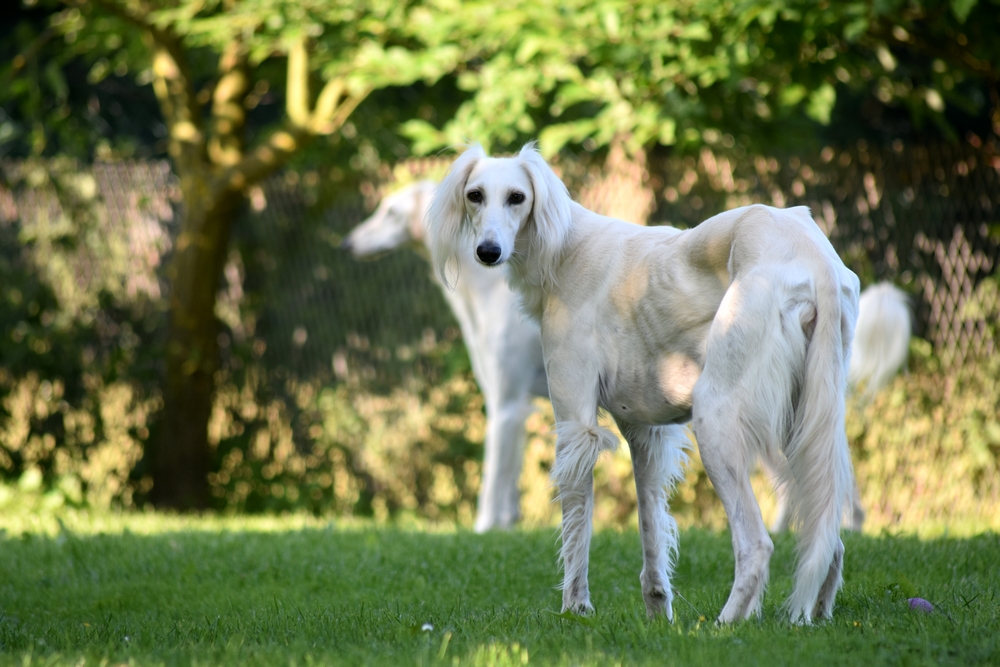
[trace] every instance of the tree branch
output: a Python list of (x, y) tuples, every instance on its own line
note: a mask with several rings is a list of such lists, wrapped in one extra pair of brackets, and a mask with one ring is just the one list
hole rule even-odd
[(287, 163), (293, 155), (308, 143), (314, 136), (305, 128), (289, 124), (285, 127), (274, 131), (259, 145), (243, 157), (239, 163), (222, 171), (212, 184), (215, 190), (240, 190), (261, 181)]
[(367, 88), (360, 92), (350, 95), (342, 101), (328, 118), (314, 118), (314, 125), (317, 129), (314, 130), (316, 134), (330, 134), (340, 128), (346, 121), (360, 103), (372, 92), (372, 88)]
[(337, 104), (344, 93), (346, 85), (342, 78), (338, 77), (327, 82), (319, 95), (314, 112), (315, 119), (320, 120), (332, 117), (337, 108)]
[(308, 49), (305, 39), (298, 39), (289, 50), (288, 62), (286, 111), (293, 126), (307, 129), (310, 133), (322, 135), (329, 134), (339, 128), (354, 109), (371, 92), (367, 90), (359, 94), (345, 96), (347, 87), (345, 80), (341, 77), (335, 77), (325, 84), (318, 97), (314, 109), (310, 110)]
[[(201, 108), (196, 99), (191, 73), (181, 41), (176, 34), (153, 23), (151, 17), (156, 8), (143, 0), (130, 0), (126, 6), (114, 0), (89, 0), (95, 6), (143, 30), (147, 39), (151, 55), (154, 78), (153, 87), (160, 104), (169, 133), (169, 152), (176, 162), (179, 172), (196, 173), (203, 169), (205, 145)], [(67, 4), (78, 7), (88, 4), (88, 0), (67, 0)]]
[(289, 48), (286, 99), (286, 110), (288, 121), (285, 127), (272, 132), (262, 144), (220, 173), (213, 186), (222, 189), (242, 189), (259, 182), (286, 164), (293, 155), (318, 135), (330, 134), (340, 128), (355, 109), (372, 91), (367, 88), (358, 92), (346, 93), (347, 86), (343, 78), (337, 77), (327, 82), (318, 97), (315, 109), (310, 109), (308, 80), (309, 76), (309, 57), (305, 40), (298, 40)]
[(308, 124), (310, 115), (309, 102), (309, 69), (307, 48), (305, 39), (301, 38), (295, 41), (290, 48), (288, 55), (286, 94), (286, 112), (291, 122), (296, 126), (305, 128)]
[(247, 55), (242, 41), (237, 39), (228, 44), (219, 60), (219, 79), (213, 93), (213, 104), (211, 114), (211, 126), (212, 132), (208, 144), (208, 157), (215, 166), (231, 166), (238, 163), (244, 157), (246, 113), (243, 101), (249, 89), (249, 76), (247, 70)]

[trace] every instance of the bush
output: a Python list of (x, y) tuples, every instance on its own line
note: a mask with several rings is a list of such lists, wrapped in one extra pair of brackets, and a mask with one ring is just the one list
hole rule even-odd
[[(294, 408), (276, 399), (268, 405), (255, 404), (232, 385), (220, 392), (213, 424), (216, 434), (241, 432), (240, 436), (219, 437), (220, 471), (213, 479), (213, 488), (227, 507), (239, 509), (307, 509), (312, 512), (372, 516), (385, 519), (413, 516), (471, 526), (479, 482), (485, 421), (482, 401), (467, 367), (445, 376), (446, 360), (465, 353), (457, 342), (444, 342), (421, 350), (405, 383), (388, 393), (366, 392), (357, 379), (331, 387), (303, 384), (294, 387)], [(869, 402), (858, 397), (849, 399), (847, 428), (870, 530), (936, 530), (949, 525), (957, 529), (1000, 528), (1000, 425), (995, 408), (1000, 402), (1000, 360), (991, 357), (954, 375), (943, 375), (927, 343), (916, 339), (912, 347), (912, 368)], [(521, 482), (523, 520), (530, 526), (555, 526), (559, 516), (548, 477), (554, 454), (553, 419), (549, 402), (539, 400), (527, 423), (529, 434)], [(601, 458), (596, 474), (595, 521), (604, 528), (635, 524), (635, 492), (627, 448)], [(682, 525), (724, 526), (725, 516), (694, 448), (685, 479), (673, 495), (671, 509)], [(768, 481), (758, 473), (753, 481), (767, 519), (775, 509)], [(295, 432), (302, 433), (307, 447), (296, 447)], [(426, 376), (440, 375), (440, 382), (427, 381)]]
[(953, 374), (943, 375), (927, 343), (916, 338), (911, 346), (912, 372), (900, 376), (870, 402), (854, 401), (848, 418), (848, 431), (863, 501), (872, 527), (884, 528), (958, 525), (966, 522), (996, 529), (1000, 523), (1000, 419), (996, 408), (1000, 403), (1000, 359), (994, 354)]
[[(221, 384), (210, 425), (217, 466), (209, 481), (219, 510), (259, 512), (295, 511), (396, 520), (407, 517), (472, 526), (480, 477), (485, 419), (482, 402), (458, 340), (445, 340), (405, 353), (404, 380), (394, 390), (379, 392), (364, 388), (365, 354), (356, 350), (347, 356), (348, 377), (332, 386), (286, 378), (281, 392), (261, 367), (252, 365)], [(944, 374), (925, 341), (913, 341), (910, 370), (871, 400), (849, 399), (847, 429), (870, 530), (937, 532), (946, 527), (963, 532), (1000, 527), (1000, 390), (1000, 358), (990, 357), (955, 374)], [(49, 493), (50, 504), (69, 502), (97, 508), (134, 507), (142, 498), (142, 477), (134, 474), (157, 400), (138, 395), (127, 383), (91, 379), (79, 403), (68, 402), (64, 385), (31, 372), (18, 379), (0, 372), (0, 383), (6, 391), (0, 466), (19, 475), (25, 488)], [(521, 482), (523, 519), (528, 526), (555, 526), (560, 518), (548, 477), (554, 454), (553, 419), (549, 402), (540, 400), (527, 422), (529, 434)], [(635, 496), (626, 446), (600, 460), (595, 475), (595, 522), (602, 527), (620, 527), (636, 523)], [(693, 448), (685, 479), (672, 496), (671, 509), (682, 525), (725, 526), (723, 510)], [(758, 473), (753, 482), (767, 520), (773, 513), (774, 501), (768, 482)]]
[(135, 475), (158, 403), (155, 393), (146, 389), (158, 363), (157, 332), (159, 289), (155, 271), (166, 236), (145, 234), (154, 223), (147, 209), (157, 202), (130, 202), (135, 220), (131, 232), (143, 232), (142, 253), (130, 245), (135, 239), (115, 227), (93, 177), (70, 161), (52, 161), (2, 165), (11, 190), (0, 190), (0, 319), (4, 333), (0, 363), (0, 477), (24, 480), (28, 489), (38, 486), (51, 491), (55, 500), (98, 507), (132, 506), (134, 494), (149, 484)]

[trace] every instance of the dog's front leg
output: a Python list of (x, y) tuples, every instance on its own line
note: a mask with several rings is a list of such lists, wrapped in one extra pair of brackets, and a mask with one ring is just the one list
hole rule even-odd
[(476, 533), (494, 529), (507, 529), (516, 524), (520, 517), (518, 484), (522, 466), (524, 446), (526, 435), (524, 422), (533, 407), (526, 399), (521, 401), (509, 401), (498, 406), (487, 404), (487, 432), (485, 442), (483, 477), (475, 525)]
[(557, 486), (562, 512), (562, 540), (561, 559), (564, 567), (563, 596), (562, 610), (583, 614), (594, 610), (589, 598), (588, 577), (589, 549), (592, 531), (593, 495), (593, 468), (601, 451), (617, 448), (618, 440), (613, 433), (596, 425), (596, 417), (591, 426), (577, 421), (559, 421), (556, 425), (557, 436), (556, 459), (551, 474), (553, 481)]

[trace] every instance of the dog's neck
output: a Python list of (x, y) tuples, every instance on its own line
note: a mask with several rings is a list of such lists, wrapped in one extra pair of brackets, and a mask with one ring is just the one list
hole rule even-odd
[(515, 251), (505, 265), (508, 285), (519, 295), (522, 313), (540, 324), (545, 296), (555, 288), (555, 281), (566, 250), (565, 238), (562, 245), (556, 248), (553, 256), (543, 258), (536, 241), (536, 231), (529, 226), (519, 232), (515, 241)]
[(517, 253), (506, 263), (506, 277), (508, 285), (519, 297), (521, 311), (526, 316), (540, 324), (544, 303), (545, 290), (541, 273), (533, 262), (530, 256), (526, 254)]

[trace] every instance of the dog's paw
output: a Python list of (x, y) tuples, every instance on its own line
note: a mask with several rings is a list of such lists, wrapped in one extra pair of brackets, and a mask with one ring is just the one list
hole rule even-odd
[(587, 616), (593, 614), (595, 610), (589, 599), (569, 602), (564, 602), (562, 613), (570, 613), (582, 616)]
[(672, 595), (662, 588), (658, 587), (650, 591), (643, 593), (644, 600), (647, 612), (647, 616), (651, 619), (659, 617), (665, 617), (669, 622), (673, 622)]

